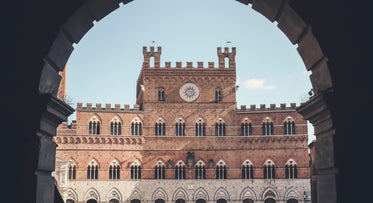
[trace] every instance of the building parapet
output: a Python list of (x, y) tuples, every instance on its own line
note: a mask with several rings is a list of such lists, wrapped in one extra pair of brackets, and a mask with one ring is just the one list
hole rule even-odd
[[(152, 45), (148, 51), (148, 47), (144, 46), (143, 49), (144, 60), (143, 63), (143, 68), (152, 68), (156, 69), (160, 68), (165, 69), (190, 68), (206, 69), (210, 69), (215, 68), (220, 70), (223, 69), (235, 69), (236, 67), (235, 59), (236, 53), (236, 47), (231, 47), (231, 52), (229, 51), (229, 47), (224, 47), (224, 51), (223, 52), (221, 47), (217, 47), (218, 63), (218, 67), (215, 67), (215, 63), (213, 62), (207, 62), (208, 66), (204, 68), (204, 62), (200, 61), (197, 62), (196, 66), (191, 62), (190, 61), (186, 62), (186, 66), (182, 66), (182, 62), (179, 61), (175, 62), (175, 67), (172, 67), (171, 62), (167, 61), (163, 67), (160, 65), (161, 47), (157, 47), (157, 51), (155, 51), (155, 49)], [(154, 58), (154, 64), (150, 64), (150, 58)], [(226, 63), (226, 59), (228, 59), (228, 64)]]
[(296, 104), (297, 103), (290, 103), (290, 106), (286, 106), (286, 104), (285, 103), (281, 103), (279, 107), (276, 107), (276, 104), (270, 104), (269, 108), (265, 106), (267, 105), (265, 104), (260, 104), (259, 108), (256, 107), (256, 105), (250, 105), (250, 109), (249, 107), (248, 109), (246, 105), (241, 105), (240, 109), (237, 109), (238, 114), (239, 113), (252, 112), (258, 112), (267, 111), (265, 112), (272, 111), (287, 111), (292, 110), (290, 111), (295, 111), (297, 107)]
[(79, 110), (100, 111), (124, 111), (128, 112), (133, 111), (140, 111), (140, 106), (137, 104), (133, 105), (133, 108), (131, 109), (129, 104), (124, 104), (122, 107), (121, 104), (114, 104), (114, 106), (111, 105), (113, 104), (105, 104), (105, 107), (102, 107), (102, 104), (98, 103), (95, 104), (95, 108), (92, 104), (93, 103), (86, 103), (85, 107), (84, 105), (83, 107), (83, 103), (77, 103), (77, 108), (75, 109)]
[(144, 138), (131, 136), (132, 137), (104, 135), (106, 136), (100, 135), (73, 135), (65, 136), (59, 135), (55, 137), (54, 136), (54, 141), (58, 144), (109, 144), (130, 145), (141, 145), (145, 142)]
[[(228, 136), (224, 137), (208, 136), (199, 137), (191, 136), (184, 137), (172, 136), (142, 136), (106, 135), (59, 135), (53, 138), (56, 143), (64, 149), (64, 145), (76, 145), (80, 144), (93, 145), (113, 145), (133, 147), (138, 146), (145, 150), (198, 150), (202, 149), (205, 150), (230, 149), (230, 150), (234, 149), (238, 150), (250, 148), (253, 149), (257, 149), (272, 148), (273, 146), (280, 147), (286, 146), (290, 148), (289, 143), (294, 145), (291, 147), (296, 147), (308, 149), (307, 143), (308, 139), (308, 134), (303, 134), (301, 135), (282, 135), (260, 136)], [(187, 149), (183, 147), (180, 148), (178, 145), (164, 145), (165, 142), (182, 142), (184, 146), (189, 146)], [(83, 145), (77, 147), (84, 149)]]

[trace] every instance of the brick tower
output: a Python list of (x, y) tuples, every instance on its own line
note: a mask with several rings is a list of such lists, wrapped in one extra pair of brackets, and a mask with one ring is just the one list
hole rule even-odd
[[(169, 61), (162, 66), (160, 60), (162, 47), (143, 48), (144, 61), (136, 85), (136, 104), (132, 106), (116, 104), (95, 105), (78, 103), (76, 120), (70, 125), (64, 124), (58, 130), (55, 140), (58, 146), (56, 155), (58, 159), (56, 175), (60, 191), (69, 202), (89, 202), (164, 203), (187, 203), (266, 202), (307, 202), (310, 189), (310, 174), (307, 138), (307, 123), (296, 111), (296, 103), (265, 106), (263, 103), (258, 109), (254, 104), (247, 108), (244, 104), (237, 110), (236, 95), (236, 65), (235, 60), (236, 48), (217, 48), (218, 62), (217, 68), (212, 61), (205, 67), (203, 62), (187, 62), (185, 68), (179, 61), (174, 68)], [(154, 64), (149, 63), (154, 59)]]

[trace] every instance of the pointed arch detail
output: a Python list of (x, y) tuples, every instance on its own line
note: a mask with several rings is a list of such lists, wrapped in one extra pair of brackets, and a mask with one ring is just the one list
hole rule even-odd
[(109, 201), (112, 199), (116, 199), (120, 201), (121, 203), (122, 199), (122, 196), (120, 192), (117, 188), (112, 188), (108, 193), (106, 197), (106, 200)]
[(221, 187), (217, 189), (214, 195), (214, 200), (216, 201), (220, 199), (224, 199), (228, 201), (230, 200), (229, 194), (227, 190)]
[(249, 198), (254, 200), (258, 200), (257, 197), (256, 193), (254, 191), (251, 187), (247, 187), (243, 189), (240, 195), (240, 200), (243, 201), (244, 199), (248, 199)]
[(295, 188), (291, 187), (289, 188), (288, 188), (284, 194), (284, 198), (283, 196), (284, 200), (294, 199), (299, 200), (300, 200), (299, 197), (299, 195)]
[(95, 188), (92, 188), (88, 189), (85, 195), (85, 201), (87, 201), (91, 199), (94, 199), (98, 202), (100, 202), (100, 198), (99, 193)]
[(176, 189), (173, 195), (172, 200), (175, 201), (178, 199), (182, 199), (186, 201), (190, 200), (189, 199), (188, 194), (183, 188), (180, 188)]
[(168, 201), (168, 197), (166, 191), (162, 188), (158, 188), (153, 192), (152, 196), (152, 200), (154, 201), (158, 199), (162, 199), (166, 201)]
[(195, 192), (193, 196), (193, 201), (195, 201), (199, 199), (203, 199), (207, 201), (209, 200), (209, 198), (208, 194), (205, 189), (201, 188), (198, 188)]
[(73, 201), (77, 202), (79, 201), (77, 193), (71, 188), (68, 188), (67, 191), (66, 191), (64, 196), (66, 200), (68, 199), (75, 200)]

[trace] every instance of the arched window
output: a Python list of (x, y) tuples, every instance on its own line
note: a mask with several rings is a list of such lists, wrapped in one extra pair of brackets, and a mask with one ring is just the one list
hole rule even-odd
[(140, 163), (136, 160), (131, 164), (130, 169), (131, 167), (131, 179), (141, 179), (141, 167)]
[(223, 119), (222, 118), (218, 118), (220, 119), (215, 123), (215, 136), (226, 136), (226, 125)]
[(224, 161), (221, 160), (217, 163), (216, 168), (216, 179), (226, 179), (227, 169), (226, 170), (226, 165)]
[(274, 161), (268, 160), (267, 160), (264, 165), (263, 174), (264, 172), (264, 179), (275, 179), (275, 166), (273, 162)]
[(246, 160), (242, 165), (242, 179), (252, 179), (254, 178), (253, 171), (253, 167), (252, 163), (248, 160)]
[(109, 179), (120, 179), (120, 166), (118, 162), (119, 161), (113, 160), (115, 161), (112, 161), (109, 167)]
[(206, 169), (205, 165), (202, 161), (198, 161), (195, 167), (195, 179), (206, 179)]
[(216, 88), (218, 89), (215, 89), (215, 101), (221, 101), (222, 99), (222, 90), (220, 88)]
[(158, 91), (158, 101), (165, 101), (165, 90), (163, 88), (159, 88)]
[(114, 117), (111, 121), (110, 130), (110, 134), (113, 135), (121, 135), (121, 124), (120, 120), (116, 117)]
[(285, 202), (288, 203), (298, 203), (298, 200), (294, 199), (289, 199)]
[(95, 160), (91, 160), (93, 161), (90, 161), (87, 167), (87, 179), (98, 179), (98, 165), (96, 161)]
[(268, 198), (263, 202), (266, 203), (276, 203), (276, 201), (272, 198)]
[(68, 179), (71, 180), (76, 179), (76, 165), (73, 161), (69, 161), (68, 170)]
[(185, 165), (180, 159), (180, 162), (179, 160), (175, 166), (175, 179), (185, 179)]
[(161, 118), (157, 119), (157, 120), (155, 124), (155, 136), (165, 136), (165, 123), (163, 119)]
[(109, 203), (119, 203), (119, 200), (115, 199), (111, 199), (110, 201), (109, 199)]
[(293, 135), (297, 134), (295, 132), (295, 122), (293, 118), (289, 116), (288, 116), (286, 120), (285, 118), (284, 125), (284, 135)]
[(185, 121), (181, 118), (179, 118), (176, 123), (175, 126), (175, 136), (185, 136)]
[(133, 119), (131, 125), (131, 135), (142, 135), (142, 124), (140, 119), (136, 117), (136, 118)]
[(155, 62), (154, 56), (151, 56), (149, 59), (149, 67), (154, 67), (155, 65), (154, 60)]
[(162, 161), (158, 161), (156, 165), (155, 164), (155, 168), (154, 172), (155, 172), (154, 178), (157, 179), (165, 179), (165, 166), (163, 162)]
[(137, 199), (134, 199), (129, 202), (131, 203), (141, 203), (141, 201)]
[(88, 203), (97, 203), (97, 200), (91, 199), (86, 202)]
[(165, 200), (161, 199), (157, 199), (156, 198), (155, 203), (165, 203)]
[(263, 122), (262, 126), (263, 134), (264, 135), (273, 135), (273, 122), (268, 116)]
[(247, 136), (252, 135), (252, 125), (248, 118), (246, 118), (242, 121), (241, 126), (241, 136)]
[(177, 203), (186, 203), (185, 200), (181, 199), (178, 199), (174, 202)]
[(253, 203), (255, 202), (251, 199), (245, 199), (244, 198), (243, 203)]
[(99, 119), (95, 116), (94, 116), (90, 119), (89, 126), (89, 134), (100, 134), (100, 123)]
[(286, 178), (292, 179), (297, 178), (297, 169), (296, 162), (294, 160), (290, 159), (286, 164), (285, 167), (285, 172)]
[(206, 203), (206, 200), (202, 199), (198, 199), (197, 198), (196, 203)]
[(198, 136), (206, 136), (206, 128), (204, 120), (201, 118), (200, 118), (196, 121), (195, 128), (195, 135)]
[(225, 66), (223, 67), (228, 68), (230, 67), (229, 64), (229, 57), (225, 57), (224, 60), (225, 58)]

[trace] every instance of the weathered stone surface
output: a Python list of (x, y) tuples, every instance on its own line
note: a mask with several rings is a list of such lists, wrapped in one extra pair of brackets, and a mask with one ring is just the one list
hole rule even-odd
[(307, 69), (308, 70), (312, 69), (312, 67), (324, 57), (323, 53), (319, 45), (317, 40), (311, 31), (312, 30), (308, 30), (302, 38), (298, 44), (298, 46), (297, 50), (301, 57)]
[(99, 21), (104, 17), (119, 7), (120, 0), (104, 0), (106, 1), (98, 0), (87, 0), (86, 4), (91, 13), (94, 15), (94, 19), (97, 21)]
[(327, 175), (318, 175), (317, 178), (317, 203), (326, 203), (337, 202), (336, 192), (337, 190), (336, 183), (336, 179), (335, 175), (331, 174)]
[(315, 162), (316, 169), (324, 169), (331, 168), (335, 166), (334, 159), (334, 153), (333, 140), (332, 136), (326, 136), (318, 138), (315, 144), (316, 149), (316, 164)]
[(295, 44), (303, 32), (306, 27), (305, 23), (291, 7), (287, 4), (285, 4), (284, 8), (278, 20), (278, 25), (277, 25), (284, 33), (293, 44)]
[(253, 0), (252, 3), (253, 4), (252, 8), (257, 11), (263, 15), (272, 22), (274, 22), (280, 11), (280, 10), (283, 0)]
[(55, 96), (57, 95), (59, 85), (61, 80), (61, 76), (58, 73), (48, 62), (44, 62), (44, 64), (40, 79), (39, 84), (39, 93), (49, 93)]
[(93, 26), (93, 22), (94, 18), (90, 13), (86, 5), (82, 5), (69, 19), (65, 24), (63, 27), (64, 30), (71, 40), (72, 42), (77, 43), (81, 40), (81, 39)]
[(73, 49), (72, 42), (67, 37), (64, 32), (59, 32), (50, 49), (46, 57), (47, 61), (49, 62), (51, 66), (53, 66), (56, 70), (63, 71), (68, 59), (74, 48)]

